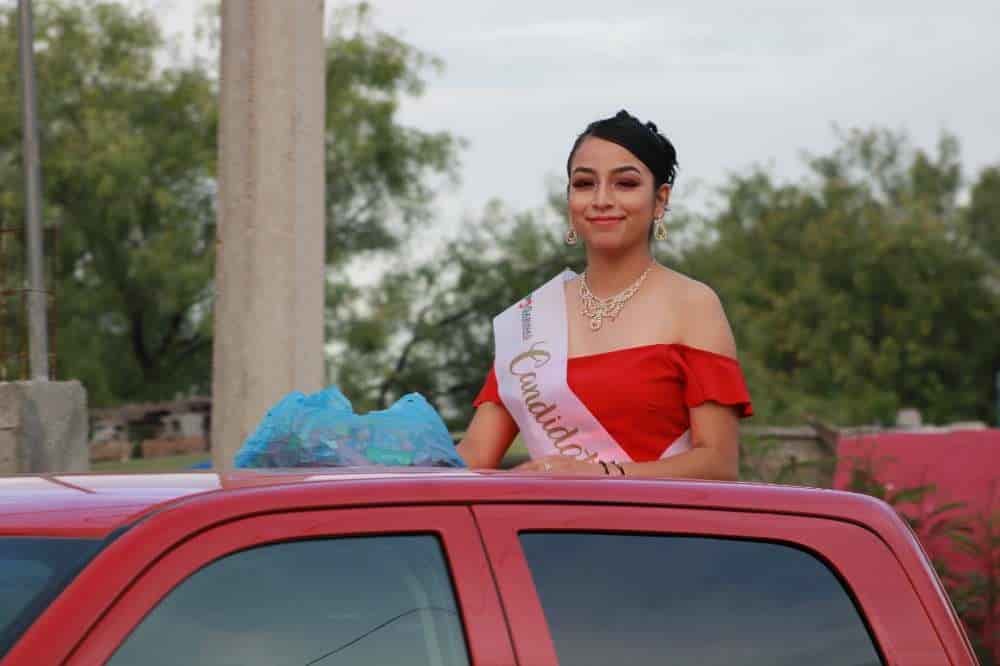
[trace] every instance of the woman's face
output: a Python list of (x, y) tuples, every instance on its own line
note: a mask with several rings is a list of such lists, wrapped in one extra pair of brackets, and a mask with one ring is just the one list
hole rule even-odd
[(588, 137), (579, 146), (571, 161), (568, 191), (568, 205), (571, 223), (590, 250), (619, 251), (639, 245), (647, 246), (650, 225), (653, 219), (661, 215), (669, 197), (669, 186), (664, 184), (657, 191), (652, 173), (634, 154), (618, 144), (595, 137)]

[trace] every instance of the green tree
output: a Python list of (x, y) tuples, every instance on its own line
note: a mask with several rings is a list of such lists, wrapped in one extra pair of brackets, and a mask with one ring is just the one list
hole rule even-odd
[(967, 212), (968, 231), (974, 242), (1000, 267), (1000, 166), (992, 166), (983, 170), (972, 187)]
[[(373, 307), (371, 290), (358, 287), (357, 275), (385, 265), (398, 266), (398, 255), (417, 224), (432, 221), (432, 182), (438, 178), (453, 182), (457, 179), (458, 153), (464, 141), (447, 132), (427, 132), (403, 126), (396, 120), (401, 102), (424, 93), (424, 72), (440, 70), (444, 63), (374, 26), (371, 6), (364, 2), (336, 11), (327, 48), (326, 86), (327, 90), (326, 121), (327, 236), (327, 340), (340, 349), (350, 348), (351, 354), (339, 353), (328, 359), (331, 372), (344, 377), (355, 349), (372, 350), (384, 341), (373, 328), (371, 332), (377, 339), (369, 340), (353, 328), (358, 309)], [(373, 298), (380, 303), (387, 299), (384, 293)], [(389, 288), (390, 277), (382, 288)], [(373, 367), (364, 374), (377, 372)]]
[[(848, 132), (835, 152), (809, 159), (810, 175), (795, 184), (777, 184), (767, 172), (757, 169), (731, 179), (723, 191), (720, 213), (704, 220), (688, 215), (674, 221), (679, 236), (701, 240), (656, 250), (666, 263), (714, 286), (724, 301), (739, 342), (741, 357), (760, 422), (801, 422), (808, 414), (841, 425), (891, 420), (900, 406), (916, 406), (935, 422), (990, 417), (993, 372), (1000, 367), (1000, 356), (989, 332), (1000, 328), (1000, 299), (990, 279), (989, 263), (967, 231), (968, 209), (958, 202), (962, 182), (957, 141), (945, 135), (934, 154), (912, 149), (903, 135), (882, 131)], [(381, 407), (404, 391), (423, 391), (458, 428), (469, 419), (471, 402), (492, 360), (491, 317), (567, 264), (580, 268), (581, 255), (569, 255), (561, 240), (562, 227), (545, 222), (547, 214), (512, 213), (496, 202), (463, 229), (462, 239), (412, 270), (402, 266), (390, 271), (376, 290), (341, 312), (340, 327), (345, 333), (338, 355), (339, 381), (366, 408)], [(549, 201), (557, 219), (565, 219), (561, 194)]]
[(990, 332), (1000, 327), (1000, 304), (988, 281), (988, 266), (964, 234), (958, 196), (961, 180), (956, 141), (945, 136), (935, 156), (910, 148), (904, 136), (878, 131), (847, 133), (834, 153), (809, 160), (811, 176), (802, 183), (779, 185), (762, 169), (732, 178), (723, 193), (725, 204), (720, 214), (707, 221), (711, 239), (685, 254), (681, 268), (717, 287), (725, 301), (738, 338), (758, 411), (767, 421), (799, 421), (809, 413), (843, 424), (892, 419), (898, 407), (917, 406), (932, 421), (989, 417), (992, 375), (1000, 361)]
[[(34, 3), (46, 222), (59, 229), (56, 278), (59, 376), (83, 379), (93, 405), (172, 397), (177, 393), (206, 392), (210, 383), (217, 91), (214, 71), (202, 63), (162, 66), (166, 45), (153, 15), (119, 3), (50, 0)], [(427, 133), (401, 126), (396, 117), (402, 99), (422, 93), (424, 72), (441, 64), (396, 38), (374, 29), (368, 5), (362, 4), (339, 12), (327, 46), (326, 148), (328, 227), (335, 235), (329, 246), (331, 312), (355, 293), (349, 262), (393, 250), (414, 224), (429, 217), (430, 175), (453, 175), (460, 141), (446, 133)], [(0, 8), (0, 225), (21, 225), (20, 122), (17, 99), (17, 25), (14, 7)]]
[[(212, 208), (216, 123), (214, 83), (205, 72), (193, 67), (161, 70), (154, 59), (164, 43), (152, 15), (107, 2), (84, 4), (54, 1), (35, 3), (36, 60), (46, 223), (58, 228), (59, 240), (54, 251), (58, 376), (82, 378), (94, 404), (168, 396), (204, 383), (210, 340), (206, 316), (210, 293), (213, 217)], [(15, 8), (0, 8), (0, 185), (0, 213), (6, 223), (23, 220), (17, 66), (17, 25)]]
[(429, 177), (440, 175), (457, 178), (457, 153), (463, 142), (447, 132), (427, 132), (399, 125), (397, 115), (404, 98), (420, 96), (425, 90), (424, 71), (438, 71), (444, 63), (374, 26), (369, 3), (362, 3), (336, 12), (327, 48), (326, 87), (326, 168), (328, 227), (334, 241), (328, 244), (329, 260), (333, 269), (342, 269), (347, 261), (359, 258), (359, 253), (395, 251), (416, 222), (428, 220), (431, 215), (430, 203), (433, 193)]
[(562, 242), (562, 229), (545, 221), (545, 211), (513, 212), (496, 200), (486, 207), (480, 219), (465, 223), (460, 239), (448, 243), (439, 252), (412, 268), (400, 267), (387, 272), (369, 298), (358, 300), (344, 310), (340, 325), (345, 334), (337, 351), (336, 380), (360, 409), (382, 408), (405, 392), (420, 391), (438, 408), (453, 428), (464, 428), (471, 413), (471, 403), (483, 383), (493, 359), (492, 317), (567, 266), (581, 269), (582, 251), (570, 251)]

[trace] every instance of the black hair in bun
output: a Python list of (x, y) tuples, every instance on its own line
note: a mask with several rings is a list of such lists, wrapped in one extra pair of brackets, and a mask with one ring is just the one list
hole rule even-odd
[(665, 183), (672, 186), (676, 176), (677, 166), (676, 151), (672, 143), (660, 133), (656, 125), (651, 122), (644, 123), (624, 110), (620, 110), (615, 116), (591, 122), (577, 138), (567, 160), (567, 175), (569, 175), (571, 161), (580, 144), (588, 137), (592, 136), (613, 142), (627, 149), (648, 167), (653, 174), (656, 189)]

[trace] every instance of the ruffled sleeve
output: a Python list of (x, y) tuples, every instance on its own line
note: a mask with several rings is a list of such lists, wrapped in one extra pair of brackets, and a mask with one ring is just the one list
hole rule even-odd
[(695, 407), (706, 402), (712, 402), (735, 407), (741, 418), (752, 416), (753, 410), (750, 396), (741, 367), (736, 359), (697, 348), (678, 345), (675, 348), (685, 381), (684, 400), (687, 407)]
[(472, 404), (475, 408), (486, 402), (492, 402), (502, 406), (503, 404), (499, 395), (498, 383), (494, 368), (492, 366), (482, 388)]

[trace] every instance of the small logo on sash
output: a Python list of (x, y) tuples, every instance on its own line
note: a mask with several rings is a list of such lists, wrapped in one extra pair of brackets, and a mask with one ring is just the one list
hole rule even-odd
[(528, 341), (532, 336), (532, 318), (533, 301), (530, 295), (518, 305), (521, 312), (522, 341)]

